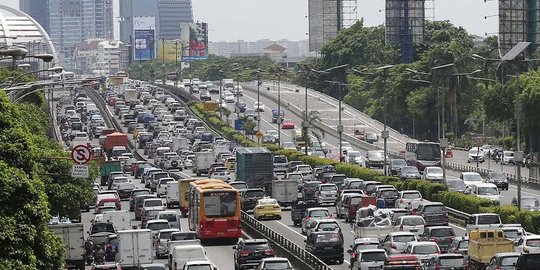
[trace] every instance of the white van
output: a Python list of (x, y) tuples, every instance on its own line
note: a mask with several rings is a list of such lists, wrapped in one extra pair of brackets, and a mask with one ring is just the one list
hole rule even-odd
[(489, 183), (475, 183), (477, 184), (472, 184), (466, 187), (465, 193), (476, 196), (480, 198), (484, 198), (489, 199), (495, 203), (496, 205), (500, 204), (500, 195), (499, 197), (500, 192), (495, 184)]
[(171, 269), (176, 270), (184, 269), (183, 268), (187, 261), (203, 260), (209, 260), (209, 259), (203, 246), (201, 245), (180, 245), (174, 247), (172, 254), (172, 265)]

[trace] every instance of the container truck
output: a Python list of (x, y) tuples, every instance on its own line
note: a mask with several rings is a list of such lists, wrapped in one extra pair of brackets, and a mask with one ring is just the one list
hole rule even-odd
[(152, 245), (152, 231), (148, 229), (138, 229), (134, 230), (127, 230), (117, 231), (118, 246), (116, 259), (118, 263), (120, 263), (123, 269), (139, 269), (138, 267), (143, 264), (148, 264), (153, 262)]
[(124, 99), (126, 104), (130, 104), (132, 101), (136, 101), (140, 100), (137, 97), (137, 93), (136, 89), (130, 88), (132, 89), (125, 89), (124, 94)]
[(115, 132), (110, 134), (106, 135), (103, 145), (102, 144), (103, 148), (109, 157), (112, 155), (112, 151), (113, 147), (118, 146), (124, 146), (127, 150), (129, 147), (129, 142), (127, 134), (122, 133), (118, 132)]
[(102, 186), (103, 186), (107, 185), (107, 181), (110, 173), (113, 172), (117, 172), (122, 171), (121, 161), (115, 160), (113, 161), (102, 161), (99, 168), (100, 172), (100, 181)]
[(236, 165), (237, 181), (243, 181), (247, 183), (250, 188), (263, 188), (269, 184), (272, 180), (274, 171), (273, 160), (273, 155), (267, 148), (261, 147), (241, 147), (236, 150)]
[(293, 204), (298, 198), (298, 183), (294, 180), (275, 180), (271, 182), (271, 192), (272, 196), (271, 197), (277, 200), (282, 207), (287, 207)]
[(213, 151), (210, 151), (206, 152), (196, 152), (192, 168), (194, 174), (195, 173), (198, 177), (202, 174), (208, 174), (211, 165), (215, 160), (214, 153)]
[(62, 240), (66, 247), (64, 251), (64, 256), (66, 260), (66, 268), (71, 269), (76, 269), (85, 270), (85, 248), (84, 231), (83, 224), (79, 223), (75, 224), (76, 223), (60, 223), (62, 224), (48, 225), (52, 232), (59, 236)]

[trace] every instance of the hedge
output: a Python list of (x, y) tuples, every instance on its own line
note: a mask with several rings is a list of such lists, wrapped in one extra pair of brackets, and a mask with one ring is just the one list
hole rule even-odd
[[(298, 160), (313, 167), (319, 167), (325, 165), (334, 165), (337, 172), (348, 176), (362, 179), (366, 181), (377, 181), (395, 186), (399, 190), (418, 190), (426, 200), (440, 202), (449, 207), (469, 214), (482, 213), (498, 213), (504, 223), (520, 223), (526, 231), (534, 233), (540, 233), (540, 212), (520, 211), (515, 207), (511, 206), (494, 206), (490, 200), (456, 192), (447, 191), (445, 186), (441, 184), (432, 183), (422, 180), (408, 180), (404, 181), (399, 178), (395, 177), (384, 176), (379, 172), (353, 164), (343, 163), (339, 163), (334, 160), (312, 156), (307, 156), (297, 150), (289, 149), (282, 149), (277, 145), (264, 145), (275, 155), (284, 155), (290, 160)], [(247, 147), (256, 147), (258, 145), (247, 137), (233, 129), (227, 122), (221, 120), (213, 113), (204, 112), (202, 109), (202, 103), (191, 104), (191, 109), (202, 119), (206, 119), (207, 124), (219, 132), (226, 138)]]

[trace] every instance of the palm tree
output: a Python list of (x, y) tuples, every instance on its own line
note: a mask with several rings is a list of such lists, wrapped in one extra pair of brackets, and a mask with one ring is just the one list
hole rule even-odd
[[(302, 132), (304, 140), (306, 144), (305, 149), (305, 153), (307, 156), (308, 152), (308, 147), (310, 144), (309, 134), (316, 138), (320, 146), (321, 145), (322, 145), (321, 139), (325, 137), (325, 132), (320, 126), (315, 123), (317, 122), (321, 122), (318, 111), (310, 111), (307, 115), (307, 120), (303, 123), (302, 128)], [(305, 110), (304, 113), (305, 115)]]

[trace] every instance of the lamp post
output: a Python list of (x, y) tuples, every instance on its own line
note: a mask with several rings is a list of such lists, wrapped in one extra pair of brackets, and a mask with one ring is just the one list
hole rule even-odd
[[(345, 83), (346, 77), (345, 79), (346, 69), (345, 71), (342, 80), (339, 80), (340, 82), (338, 89), (338, 123), (337, 127), (339, 144), (339, 160), (340, 164), (343, 160), (342, 145), (342, 135), (343, 131), (342, 118), (342, 92), (346, 82)], [(321, 71), (313, 69), (309, 69), (312, 71), (319, 74), (328, 74), (332, 71), (348, 67), (348, 63), (343, 65), (335, 66)]]
[(53, 72), (60, 73), (63, 71), (63, 67), (59, 66), (58, 66), (50, 68), (34, 71), (24, 72), (26, 73), (21, 74), (13, 79), (11, 83), (8, 87), (12, 87), (16, 84), (15, 83), (19, 82), (22, 77), (26, 75), (33, 74), (41, 72)]
[(225, 72), (221, 69), (218, 71), (220, 76), (219, 77), (220, 81), (219, 94), (219, 103), (220, 119), (222, 119), (223, 109), (221, 106), (222, 106), (222, 88), (223, 72)]
[[(257, 76), (257, 129), (259, 133), (260, 131), (260, 107), (259, 109), (260, 103), (260, 87), (261, 83), (262, 83), (260, 79), (260, 75), (262, 71), (260, 69), (256, 69), (254, 72)], [(258, 137), (258, 144), (260, 145), (261, 140)]]
[(240, 115), (240, 97), (239, 92), (240, 94), (239, 83), (239, 72), (241, 68), (241, 67), (238, 66), (232, 69), (233, 72), (236, 72), (237, 90), (236, 95), (237, 99), (235, 107), (235, 109), (237, 116), (237, 120), (239, 119)]
[[(278, 116), (277, 117), (276, 122), (278, 133), (278, 145), (281, 145), (281, 125), (283, 118), (282, 120), (281, 109), (281, 90), (280, 92), (281, 79), (282, 73), (286, 71), (280, 67), (278, 67), (273, 70), (275, 73), (278, 79), (277, 83), (278, 87), (278, 105), (277, 112)], [(307, 151), (307, 146), (306, 148), (306, 153)]]

